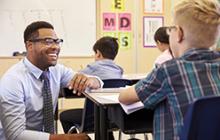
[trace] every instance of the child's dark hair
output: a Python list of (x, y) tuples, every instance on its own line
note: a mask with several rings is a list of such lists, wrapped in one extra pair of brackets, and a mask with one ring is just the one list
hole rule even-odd
[(167, 33), (167, 28), (169, 27), (162, 27), (158, 28), (154, 35), (154, 38), (155, 42), (160, 41), (158, 42), (169, 44), (169, 35)]
[(119, 44), (118, 46), (117, 38), (106, 36), (104, 37), (103, 37), (96, 41), (96, 42), (93, 47), (94, 52), (97, 53), (97, 50), (99, 50), (104, 58), (110, 59), (114, 60), (118, 52)]

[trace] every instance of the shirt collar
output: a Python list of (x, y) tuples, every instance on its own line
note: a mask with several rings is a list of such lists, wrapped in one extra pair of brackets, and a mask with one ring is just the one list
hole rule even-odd
[(103, 59), (99, 61), (96, 62), (105, 62), (109, 63), (113, 63), (115, 62), (111, 59)]
[(31, 63), (27, 58), (26, 56), (23, 61), (24, 64), (28, 70), (36, 79), (40, 79), (40, 77), (43, 72), (43, 71)]
[(209, 49), (202, 48), (198, 49), (197, 48), (193, 48), (188, 50), (183, 54), (184, 55), (180, 57), (180, 59), (189, 60), (212, 60), (216, 59), (220, 57), (220, 53), (216, 51), (213, 51)]

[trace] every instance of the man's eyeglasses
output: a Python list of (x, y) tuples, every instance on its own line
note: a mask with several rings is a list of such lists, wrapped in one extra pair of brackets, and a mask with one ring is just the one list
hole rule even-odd
[(166, 31), (168, 35), (170, 35), (172, 30), (174, 29), (178, 29), (177, 28), (176, 26), (171, 26), (167, 27)]
[(47, 38), (40, 38), (36, 39), (31, 39), (28, 41), (33, 42), (40, 42), (45, 45), (49, 46), (49, 47), (53, 45), (56, 45), (60, 47), (62, 45), (63, 41), (63, 39), (59, 39)]

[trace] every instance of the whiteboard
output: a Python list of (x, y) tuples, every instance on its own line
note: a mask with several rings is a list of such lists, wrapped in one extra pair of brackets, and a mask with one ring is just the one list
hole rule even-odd
[(0, 50), (0, 56), (12, 56), (13, 52), (17, 51), (21, 52), (26, 51), (25, 48), (23, 38), (23, 33), (27, 25), (34, 21), (41, 20), (47, 21), (51, 23), (54, 27), (58, 37), (64, 39), (64, 42), (60, 54), (62, 56), (89, 56), (93, 54), (92, 47), (95, 42), (96, 38), (96, 0), (0, 0), (0, 43), (1, 41)]

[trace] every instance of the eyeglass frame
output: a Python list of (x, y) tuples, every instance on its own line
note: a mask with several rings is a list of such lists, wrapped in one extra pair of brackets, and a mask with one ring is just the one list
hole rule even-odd
[(177, 27), (175, 26), (168, 26), (166, 30), (166, 32), (169, 36), (171, 33), (172, 29), (177, 29)]
[(36, 42), (40, 42), (44, 44), (45, 45), (49, 46), (56, 45), (60, 47), (62, 45), (63, 41), (63, 39), (59, 39), (58, 37), (58, 39), (48, 38), (35, 38), (37, 39), (32, 39), (28, 40), (28, 41), (36, 43)]

